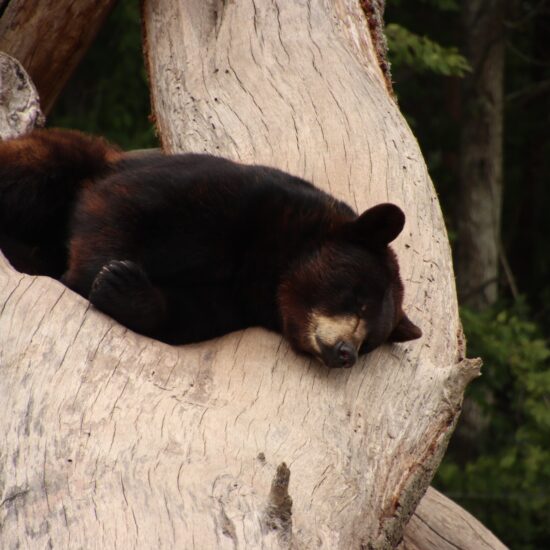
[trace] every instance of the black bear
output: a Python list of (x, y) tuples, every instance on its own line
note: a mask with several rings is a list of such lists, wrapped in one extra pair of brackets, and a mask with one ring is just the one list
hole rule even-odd
[(330, 367), (351, 367), (359, 354), (367, 352), (386, 342), (406, 341), (420, 337), (421, 332), (402, 311), (403, 287), (395, 254), (388, 245), (401, 232), (405, 220), (403, 212), (394, 204), (380, 204), (357, 216), (350, 207), (299, 178), (273, 168), (239, 164), (223, 158), (201, 154), (164, 155), (160, 153), (137, 156), (125, 154), (102, 139), (67, 130), (37, 130), (21, 138), (0, 143), (0, 247), (17, 270), (56, 277), (113, 318), (137, 332), (174, 344), (195, 342), (254, 325), (281, 332), (297, 351), (313, 355)]

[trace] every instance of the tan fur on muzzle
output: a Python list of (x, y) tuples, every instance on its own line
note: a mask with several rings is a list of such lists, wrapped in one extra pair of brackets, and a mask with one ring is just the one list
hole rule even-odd
[(314, 311), (310, 314), (308, 330), (308, 339), (312, 348), (318, 353), (321, 353), (321, 344), (328, 347), (334, 347), (338, 342), (343, 341), (352, 344), (357, 351), (365, 339), (367, 332), (366, 322), (362, 319), (353, 315), (328, 316), (318, 311)]

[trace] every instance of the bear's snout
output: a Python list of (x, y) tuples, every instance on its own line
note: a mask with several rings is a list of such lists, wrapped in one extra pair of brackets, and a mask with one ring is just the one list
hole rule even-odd
[(356, 363), (358, 356), (357, 350), (353, 344), (342, 340), (338, 342), (333, 346), (325, 346), (321, 345), (321, 357), (326, 366), (330, 368), (351, 368)]

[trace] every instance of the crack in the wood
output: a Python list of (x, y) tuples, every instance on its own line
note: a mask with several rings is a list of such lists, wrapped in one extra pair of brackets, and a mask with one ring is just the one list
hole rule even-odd
[(437, 531), (431, 524), (422, 518), (420, 514), (416, 511), (413, 515), (418, 518), (425, 526), (440, 538), (453, 547), (459, 550), (463, 550), (463, 547), (457, 545)]
[(42, 479), (44, 494), (45, 494), (48, 511), (51, 515), (51, 508), (49, 500), (49, 496), (47, 488), (46, 470), (47, 456), (47, 450), (45, 447), (44, 449), (43, 465), (42, 472)]
[(351, 127), (346, 110), (343, 109), (331, 88), (327, 88), (327, 90), (332, 98), (338, 109), (343, 116), (342, 121), (344, 122), (346, 129), (346, 134), (349, 138), (351, 134)]
[(168, 376), (164, 384), (165, 387), (168, 388), (168, 384), (170, 380), (175, 369), (179, 362), (179, 358), (180, 357), (176, 356), (175, 360), (172, 366)]
[(67, 346), (58, 367), (57, 366), (56, 373), (60, 370), (64, 363), (67, 355), (70, 349), (71, 350), (72, 349), (77, 339), (86, 319), (86, 314), (88, 310), (86, 308), (86, 310), (83, 315), (82, 319), (78, 328), (75, 333), (74, 337), (70, 343)]
[[(64, 288), (54, 303), (49, 310), (44, 312), (44, 313), (38, 322), (34, 331), (33, 332), (29, 341), (31, 344), (35, 336), (41, 326), (43, 321), (47, 314), (51, 314), (53, 310), (59, 302), (64, 294), (65, 294), (66, 288)], [(38, 295), (33, 306), (30, 310), (34, 310), (34, 306), (42, 297)]]
[(112, 420), (116, 406), (117, 406), (118, 402), (122, 396), (128, 385), (130, 378), (128, 377), (120, 393), (119, 394), (116, 398), (114, 402), (110, 412), (109, 419)]
[(32, 394), (31, 394), (28, 401), (23, 420), (24, 428), (24, 433), (25, 437), (29, 437), (30, 433), (31, 411), (34, 404), (34, 402)]
[(120, 482), (123, 496), (124, 499), (127, 507), (128, 507), (128, 502), (126, 494), (126, 490), (123, 478), (121, 473), (119, 477), (120, 478)]
[(12, 502), (17, 498), (23, 497), (24, 496), (30, 492), (30, 490), (28, 489), (17, 489), (15, 492), (9, 495), (3, 499), (0, 503), (0, 507), (4, 506)]
[(183, 503), (185, 501), (181, 488), (181, 484), (180, 480), (185, 463), (183, 462), (182, 462), (179, 467), (177, 477), (176, 479), (177, 483), (176, 484), (180, 497)]
[(16, 285), (7, 296), (0, 311), (0, 316), (2, 316), (8, 303), (13, 295), (18, 289), (20, 285), (24, 278), (22, 275), (21, 278), (18, 280)]
[(116, 420), (113, 424), (113, 431), (110, 444), (108, 449), (107, 454), (110, 454), (111, 451), (113, 446), (117, 430), (117, 425)]
[[(269, 129), (265, 121), (264, 116), (264, 112), (252, 93), (247, 89), (235, 70), (232, 65), (228, 53), (228, 64), (242, 90), (249, 96), (253, 103), (259, 111), (263, 117), (259, 117), (266, 131), (269, 136)], [(267, 137), (265, 135), (267, 142)]]
[(315, 493), (319, 487), (320, 487), (327, 477), (327, 471), (331, 468), (333, 468), (332, 464), (328, 464), (325, 469), (321, 472), (320, 477), (321, 478), (314, 486), (311, 492), (311, 496), (310, 500), (309, 505), (312, 510), (313, 507), (313, 502)]
[(254, 31), (256, 35), (259, 39), (257, 24), (257, 19), (258, 15), (257, 8), (255, 0), (252, 0), (254, 14), (253, 15), (253, 23)]
[(176, 534), (175, 527), (175, 523), (172, 518), (169, 507), (167, 497), (165, 492), (163, 496), (165, 506), (168, 517), (169, 523), (171, 526), (172, 536), (173, 542), (175, 545), (177, 539)]
[(71, 532), (69, 528), (69, 524), (66, 507), (65, 508), (65, 503), (62, 501), (61, 503), (63, 515), (64, 520), (67, 531), (67, 535), (68, 541), (67, 540), (68, 547), (71, 547)]
[[(308, 35), (311, 41), (316, 48), (322, 59), (323, 56), (321, 49), (313, 37), (312, 13), (311, 8), (311, 1), (308, 1), (307, 4), (308, 18), (307, 16), (308, 30)], [(313, 64), (316, 71), (317, 69), (315, 65), (315, 61), (313, 58)]]
[(30, 290), (36, 282), (38, 278), (33, 276), (30, 282), (30, 283), (27, 287), (16, 299), (14, 306), (15, 309), (18, 309), (19, 305), (19, 304), (23, 298)]
[(295, 117), (295, 113), (294, 109), (292, 109), (291, 116), (294, 128), (294, 130), (296, 145), (299, 157), (301, 153), (301, 149), (299, 139), (299, 133)]
[[(407, 512), (407, 507), (404, 503), (406, 497), (410, 495), (413, 491), (414, 484), (423, 478), (430, 475), (434, 468), (434, 460), (444, 452), (445, 443), (441, 441), (446, 437), (450, 436), (449, 430), (456, 418), (457, 410), (450, 406), (445, 419), (443, 418), (425, 450), (410, 466), (401, 479), (390, 501), (384, 507), (379, 517), (379, 531), (383, 536), (387, 536), (393, 531), (391, 523), (396, 521), (399, 517), (403, 517)], [(389, 523), (389, 527), (383, 526)], [(410, 508), (411, 502), (407, 503)], [(435, 461), (439, 464), (438, 460)]]
[(282, 29), (280, 15), (280, 9), (278, 4), (277, 1), (273, 1), (273, 5), (274, 5), (276, 11), (278, 36), (280, 44), (287, 57), (287, 62), (290, 63), (290, 56), (282, 39)]
[(133, 508), (131, 508), (132, 515), (134, 524), (136, 531), (136, 539), (139, 539), (139, 527), (136, 516)]
[(215, 41), (217, 42), (219, 37), (219, 33), (221, 29), (225, 16), (226, 4), (226, 0), (222, 0), (216, 3), (222, 8), (217, 10), (213, 5), (213, 12), (215, 19)]

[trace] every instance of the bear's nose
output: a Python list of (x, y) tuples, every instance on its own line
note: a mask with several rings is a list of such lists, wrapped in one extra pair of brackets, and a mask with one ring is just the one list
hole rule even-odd
[(349, 343), (344, 341), (339, 341), (335, 347), (335, 351), (336, 359), (337, 366), (345, 368), (349, 368), (354, 365), (357, 359), (357, 352), (354, 346)]

